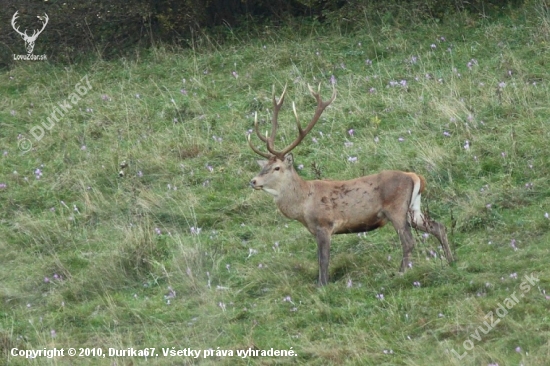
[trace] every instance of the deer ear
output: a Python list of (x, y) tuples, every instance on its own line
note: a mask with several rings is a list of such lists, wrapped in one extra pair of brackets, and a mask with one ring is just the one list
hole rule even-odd
[(263, 168), (267, 165), (268, 161), (269, 160), (257, 160), (258, 165), (262, 168)]
[(288, 153), (290, 154), (285, 155), (284, 161), (287, 166), (293, 166), (293, 164), (294, 162), (292, 153)]

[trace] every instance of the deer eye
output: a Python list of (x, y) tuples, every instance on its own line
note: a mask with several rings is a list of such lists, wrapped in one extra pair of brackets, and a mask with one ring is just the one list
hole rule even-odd
[(275, 167), (274, 169), (275, 171), (279, 171), (280, 169), (280, 167)]

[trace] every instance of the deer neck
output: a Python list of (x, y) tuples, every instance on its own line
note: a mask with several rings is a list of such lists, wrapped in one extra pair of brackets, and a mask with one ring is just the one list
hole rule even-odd
[(288, 218), (303, 221), (305, 201), (308, 196), (309, 190), (309, 182), (304, 180), (293, 170), (292, 178), (286, 186), (281, 189), (278, 195), (274, 197), (275, 202), (281, 212)]

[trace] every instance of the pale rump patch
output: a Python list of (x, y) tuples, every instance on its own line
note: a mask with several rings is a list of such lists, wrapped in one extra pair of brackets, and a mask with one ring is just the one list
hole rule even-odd
[(409, 219), (412, 219), (412, 223), (417, 224), (421, 224), (424, 220), (421, 210), (421, 199), (422, 181), (416, 174), (411, 174), (414, 184), (409, 208), (410, 212)]

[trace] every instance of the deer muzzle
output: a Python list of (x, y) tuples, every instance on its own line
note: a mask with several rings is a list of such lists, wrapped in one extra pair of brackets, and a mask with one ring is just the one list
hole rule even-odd
[(262, 186), (257, 184), (257, 182), (256, 178), (253, 179), (249, 182), (251, 183), (249, 183), (252, 188), (256, 190), (261, 190), (262, 188)]

